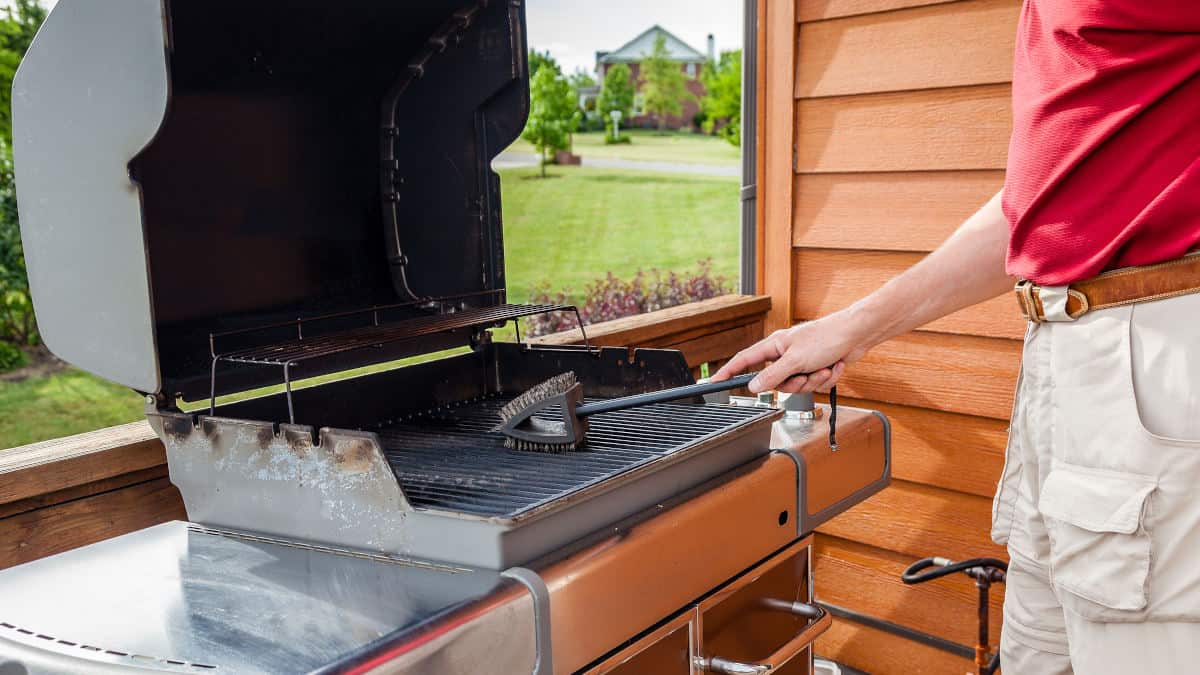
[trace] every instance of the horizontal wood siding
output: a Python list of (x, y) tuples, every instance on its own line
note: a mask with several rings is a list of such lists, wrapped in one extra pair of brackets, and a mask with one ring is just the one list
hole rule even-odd
[(958, 675), (974, 672), (973, 661), (955, 656), (934, 648), (878, 630), (852, 622), (835, 619), (831, 627), (817, 642), (817, 655), (835, 655), (839, 662), (867, 673), (902, 673), (906, 675)]
[(1007, 144), (1011, 129), (1010, 88), (1006, 83), (932, 90), (797, 100), (797, 170), (801, 173), (826, 172), (863, 172), (1001, 169), (1005, 167)]
[(809, 174), (796, 176), (793, 244), (798, 247), (927, 252), (933, 250), (967, 218), (1003, 187), (1004, 172), (997, 170), (924, 172)]
[(941, 4), (958, 0), (797, 0), (797, 6), (796, 13), (799, 21), (805, 23), (819, 20), (880, 12), (910, 7)]
[[(814, 552), (815, 589), (820, 600), (841, 607), (855, 606), (887, 621), (916, 628), (928, 634), (963, 644), (972, 644), (976, 634), (974, 601), (977, 596), (974, 584), (964, 584), (953, 578), (945, 578), (917, 586), (904, 585), (899, 577), (912, 560), (902, 554), (829, 535), (819, 535)], [(1003, 605), (998, 594), (988, 607), (997, 614)], [(999, 637), (999, 625), (994, 623), (990, 627), (993, 642)]]
[(1003, 420), (937, 411), (926, 408), (842, 397), (839, 402), (852, 406), (875, 409), (885, 414), (891, 423), (893, 439), (893, 476), (904, 481), (945, 488), (956, 491), (990, 498), (995, 492), (997, 478), (1002, 470), (1007, 439), (1007, 421)]
[[(794, 252), (795, 278), (798, 291), (795, 295), (794, 319), (814, 319), (850, 305), (861, 296), (864, 289), (874, 290), (921, 260), (925, 254), (875, 251), (849, 251), (806, 248), (797, 248)], [(965, 309), (933, 322), (923, 329), (938, 332), (1019, 339), (1025, 331), (1025, 321), (1019, 311), (1017, 303), (1012, 297), (1002, 296), (981, 304)]]
[(1015, 31), (1020, 5), (1009, 0), (968, 0), (952, 7), (930, 6), (894, 11), (882, 16), (871, 15), (805, 24), (800, 29), (796, 90), (797, 97), (831, 96), (1008, 82), (1010, 78)]
[[(764, 269), (767, 278), (789, 275), (789, 294), (772, 294), (775, 302), (788, 301), (793, 321), (814, 319), (847, 306), (919, 261), (1002, 187), (1011, 124), (1009, 80), (1020, 0), (796, 0), (793, 80), (794, 112), (792, 186), (761, 195), (769, 204), (790, 200), (791, 270)], [(916, 587), (903, 586), (898, 575), (914, 559), (936, 555), (957, 559), (1005, 554), (989, 537), (991, 498), (1002, 464), (1024, 326), (1012, 297), (1002, 297), (956, 313), (882, 345), (852, 367), (838, 390), (850, 404), (884, 411), (893, 423), (893, 487), (821, 527), (815, 560), (817, 594), (827, 602), (968, 646), (975, 645), (976, 591), (963, 575)], [(872, 673), (956, 673), (972, 670), (971, 662), (851, 621), (838, 620), (817, 651)], [(992, 641), (997, 640), (1002, 588), (992, 597)], [(767, 74), (769, 90), (778, 75), (774, 69)]]

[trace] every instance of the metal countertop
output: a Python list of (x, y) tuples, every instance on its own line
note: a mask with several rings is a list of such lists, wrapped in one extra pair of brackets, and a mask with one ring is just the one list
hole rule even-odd
[(294, 673), (311, 671), (397, 630), (416, 629), (454, 609), (487, 596), (505, 583), (499, 573), (343, 553), (213, 532), (182, 522), (172, 522), (0, 572), (0, 641), (7, 640), (105, 663), (179, 672)]

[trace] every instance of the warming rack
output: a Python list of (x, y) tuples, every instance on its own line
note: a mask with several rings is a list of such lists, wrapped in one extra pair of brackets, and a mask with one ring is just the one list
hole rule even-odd
[[(486, 291), (371, 307), (364, 309), (299, 318), (292, 320), (209, 334), (211, 363), (210, 382), (210, 415), (215, 414), (217, 368), (219, 363), (280, 367), (285, 390), (290, 424), (295, 422), (291, 369), (310, 360), (327, 358), (359, 350), (380, 348), (389, 344), (465, 328), (497, 327), (511, 320), (516, 325), (518, 342), (520, 341), (519, 318), (557, 311), (573, 311), (582, 334), (585, 348), (590, 350), (590, 343), (583, 328), (582, 318), (576, 306), (556, 304), (505, 304), (474, 308), (462, 307), (463, 301), (478, 297), (503, 295), (504, 289)], [(223, 352), (218, 351), (218, 341), (224, 338), (290, 327), (295, 329), (295, 337)], [(319, 322), (356, 317), (369, 317), (367, 325), (337, 331), (306, 336), (305, 327)], [(381, 314), (393, 310), (418, 306), (437, 307), (437, 313), (389, 322), (381, 321)]]

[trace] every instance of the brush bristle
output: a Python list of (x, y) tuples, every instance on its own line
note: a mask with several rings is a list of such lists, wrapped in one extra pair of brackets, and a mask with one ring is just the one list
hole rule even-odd
[(538, 443), (506, 437), (504, 444), (506, 448), (514, 450), (530, 452), (535, 452), (547, 454), (556, 454), (574, 452), (580, 448), (579, 444), (571, 443), (562, 444), (542, 443)]
[(500, 409), (499, 413), (502, 419), (506, 422), (514, 418), (532, 405), (544, 400), (564, 393), (576, 385), (577, 379), (574, 372), (567, 372), (556, 376), (532, 388), (509, 402)]

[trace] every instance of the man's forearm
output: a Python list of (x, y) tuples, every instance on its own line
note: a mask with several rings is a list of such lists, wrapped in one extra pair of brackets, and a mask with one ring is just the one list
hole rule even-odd
[(868, 348), (958, 310), (991, 298), (1012, 289), (1015, 280), (1005, 273), (1005, 259), (1010, 228), (1000, 206), (1001, 195), (997, 194), (937, 249), (923, 260), (876, 291), (845, 310), (851, 323), (857, 326)]
[(835, 385), (845, 368), (881, 342), (914, 329), (943, 316), (995, 296), (1012, 288), (1013, 280), (1004, 273), (1009, 231), (998, 194), (961, 226), (935, 252), (870, 295), (850, 307), (820, 319), (775, 332), (736, 355), (712, 377), (716, 382), (769, 363), (749, 386), (755, 392), (776, 389), (793, 393), (817, 390)]

